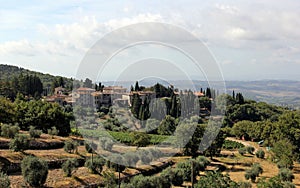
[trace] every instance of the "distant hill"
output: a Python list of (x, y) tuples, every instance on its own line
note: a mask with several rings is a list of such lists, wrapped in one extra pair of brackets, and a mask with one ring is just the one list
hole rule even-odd
[[(18, 76), (21, 74), (26, 75), (34, 75), (38, 76), (41, 80), (43, 84), (43, 85), (45, 89), (48, 85), (50, 87), (52, 83), (55, 79), (59, 78), (61, 76), (55, 76), (48, 74), (41, 73), (39, 72), (33, 71), (19, 67), (15, 66), (9, 65), (0, 64), (0, 81), (4, 81), (11, 80), (13, 77)], [(63, 77), (63, 78), (67, 85), (73, 84), (72, 83), (73, 81), (69, 78)]]
[[(300, 109), (300, 81), (282, 80), (260, 80), (258, 81), (225, 81), (226, 89), (228, 94), (232, 94), (232, 91), (235, 90), (235, 93), (240, 92), (247, 98), (257, 101), (261, 101), (273, 104), (282, 106), (286, 106), (297, 109)], [(173, 85), (177, 88), (184, 89), (194, 88), (199, 91), (201, 88), (205, 89), (206, 87), (210, 87), (207, 81), (203, 81), (195, 80), (191, 81), (175, 80), (171, 80), (168, 84), (165, 80), (164, 85)], [(133, 81), (121, 81), (117, 82), (102, 82), (106, 85), (111, 85), (113, 84), (118, 85), (122, 85), (128, 88), (136, 82)], [(150, 86), (158, 82), (157, 80), (142, 80), (139, 85)], [(221, 84), (218, 82), (213, 82), (215, 89), (219, 89)]]
[[(228, 94), (231, 94), (234, 89), (236, 93), (241, 92), (247, 98), (258, 101), (262, 101), (273, 104), (291, 107), (293, 108), (300, 109), (300, 81), (282, 80), (262, 80), (258, 81), (226, 81), (226, 87)], [(0, 81), (11, 80), (15, 76), (22, 74), (34, 75), (38, 76), (41, 80), (43, 84), (44, 88), (51, 85), (52, 81), (60, 77), (33, 71), (15, 66), (7, 65), (0, 64)], [(187, 89), (191, 88), (196, 90), (200, 90), (201, 86), (203, 88), (209, 87), (208, 82), (206, 81), (199, 81), (195, 80), (191, 81), (184, 81), (180, 80), (172, 81), (168, 82), (160, 80), (144, 80), (140, 82), (140, 85), (148, 86), (152, 86), (158, 82), (166, 86), (171, 84), (178, 88), (183, 89)], [(121, 85), (129, 89), (130, 85), (134, 85), (135, 81), (120, 81), (118, 82), (112, 81), (108, 82), (103, 82), (104, 85)], [(72, 84), (72, 80), (69, 78), (63, 77), (67, 85)], [(220, 84), (215, 82), (214, 85)]]

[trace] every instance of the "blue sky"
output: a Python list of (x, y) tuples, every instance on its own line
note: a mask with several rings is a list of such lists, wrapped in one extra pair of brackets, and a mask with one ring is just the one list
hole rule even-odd
[(90, 48), (107, 33), (127, 25), (144, 22), (159, 22), (172, 24), (183, 28), (192, 33), (205, 43), (219, 65), (226, 80), (288, 79), (293, 80), (300, 80), (300, 31), (300, 1), (295, 0), (279, 1), (268, 0), (238, 1), (213, 1), (181, 0), (173, 1), (169, 0), (159, 1), (94, 1), (90, 0), (64, 1), (38, 1), (34, 0), (28, 1), (13, 1), (2, 1), (0, 9), (0, 63), (15, 65), (26, 68), (58, 75), (74, 77), (83, 58)]

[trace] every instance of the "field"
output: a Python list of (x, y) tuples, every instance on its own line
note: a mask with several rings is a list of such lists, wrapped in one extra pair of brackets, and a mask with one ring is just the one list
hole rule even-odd
[[(38, 150), (27, 150), (24, 152), (14, 152), (7, 149), (1, 149), (0, 154), (1, 158), (0, 162), (5, 160), (12, 164), (19, 164), (24, 157), (30, 155), (36, 156), (42, 158), (51, 163), (53, 163), (48, 175), (45, 186), (48, 187), (84, 187), (88, 185), (94, 185), (95, 187), (102, 184), (104, 180), (103, 176), (99, 174), (91, 174), (87, 168), (82, 165), (73, 172), (72, 177), (65, 177), (62, 170), (59, 165), (57, 167), (55, 163), (61, 164), (61, 162), (69, 158), (75, 158), (82, 160), (91, 156), (91, 154), (86, 152), (85, 146), (78, 146), (78, 153), (72, 154), (65, 152), (63, 148)], [(238, 153), (237, 149), (243, 145), (248, 146), (250, 145), (256, 148), (260, 148), (256, 143), (237, 140), (233, 138), (230, 138), (231, 141), (227, 141), (219, 157), (214, 157), (207, 169), (208, 170), (215, 170), (223, 168), (226, 169), (221, 173), (228, 173), (233, 180), (238, 182), (241, 181), (247, 181), (244, 176), (245, 170), (249, 169), (252, 163), (260, 163), (264, 171), (263, 172), (260, 177), (270, 178), (278, 174), (278, 170), (275, 164), (270, 161), (268, 155), (267, 155), (265, 159), (257, 159), (254, 155), (246, 154), (242, 156)], [(154, 162), (149, 166), (138, 163), (136, 168), (128, 168), (121, 174), (121, 178), (124, 178), (142, 173), (142, 174), (153, 175), (158, 173), (167, 166), (174, 165), (178, 162), (190, 158), (183, 156), (177, 156), (170, 158), (162, 158)], [(10, 172), (9, 177), (13, 187), (21, 187), (25, 184), (19, 169), (14, 172)], [(41, 138), (35, 140), (38, 142), (42, 142), (55, 143), (62, 142), (70, 138), (64, 138), (55, 136), (53, 139), (44, 133)], [(296, 186), (300, 186), (300, 164), (296, 163), (294, 170), (295, 178), (293, 182)], [(113, 152), (125, 152), (129, 150), (136, 151), (136, 147), (132, 146), (124, 147), (114, 145)], [(9, 139), (0, 138), (0, 142), (7, 142)], [(173, 149), (171, 148), (165, 148), (166, 152)], [(203, 172), (197, 177), (200, 178), (204, 175)], [(182, 185), (189, 185), (189, 182), (186, 182)], [(108, 154), (103, 151), (101, 154), (105, 155)], [(255, 182), (252, 187), (256, 187)], [(115, 177), (119, 174), (115, 173)], [(77, 138), (73, 137), (71, 138), (75, 139)], [(232, 148), (230, 149), (224, 149), (226, 148)]]

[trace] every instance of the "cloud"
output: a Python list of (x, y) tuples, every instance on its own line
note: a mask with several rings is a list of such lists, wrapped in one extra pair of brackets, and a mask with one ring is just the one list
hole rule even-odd
[(47, 42), (43, 41), (30, 41), (26, 39), (21, 40), (17, 41), (11, 41), (0, 44), (0, 55), (5, 55), (9, 54), (14, 55), (18, 55), (31, 56), (43, 54), (69, 56), (75, 53), (83, 53), (87, 51), (93, 44), (107, 33), (116, 29), (124, 26), (142, 22), (160, 22), (164, 19), (158, 14), (152, 14), (140, 14), (136, 16), (128, 18), (114, 19), (109, 20), (105, 22), (99, 22), (93, 15), (92, 17), (86, 16), (82, 18), (77, 22), (69, 24), (56, 24), (54, 27), (48, 26), (45, 24), (39, 24), (38, 29), (39, 33), (44, 35), (45, 38), (48, 39)]

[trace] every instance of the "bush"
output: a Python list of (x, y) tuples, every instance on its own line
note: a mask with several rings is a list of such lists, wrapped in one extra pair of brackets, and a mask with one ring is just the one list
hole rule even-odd
[(48, 172), (48, 167), (47, 162), (41, 159), (39, 159), (36, 157), (28, 156), (23, 159), (21, 163), (22, 174), (25, 181), (27, 183), (31, 186), (34, 187), (41, 187), (45, 182), (47, 178)]
[(72, 173), (78, 166), (78, 160), (74, 158), (70, 159), (69, 159), (62, 164), (62, 169), (64, 172), (65, 176), (70, 177)]
[(9, 143), (9, 148), (15, 152), (19, 152), (19, 151), (23, 152), (23, 151), (28, 149), (29, 147), (29, 142), (30, 142), (28, 137), (29, 136), (25, 135), (20, 134), (20, 135), (15, 136), (15, 138), (11, 140), (10, 145)]
[(0, 186), (1, 188), (5, 188), (10, 187), (10, 181), (8, 176), (2, 172), (0, 172)]
[(280, 168), (278, 175), (281, 181), (286, 181), (293, 182), (291, 181), (295, 178), (291, 170), (290, 170), (286, 168), (282, 168), (281, 170)]
[(69, 153), (75, 153), (76, 150), (77, 152), (78, 143), (75, 141), (71, 140), (67, 140), (66, 142), (65, 140), (64, 150)]
[(151, 137), (147, 134), (143, 132), (132, 132), (131, 135), (132, 139), (133, 137), (132, 141), (132, 145), (134, 145), (138, 147), (144, 147), (150, 144)]
[(93, 142), (85, 142), (85, 148), (88, 153), (94, 153), (95, 150), (97, 150), (97, 144), (96, 144)]
[(57, 135), (58, 135), (59, 131), (57, 130), (55, 126), (54, 126), (50, 129), (48, 129), (48, 134), (52, 136), (52, 138)]
[(243, 148), (244, 146), (244, 145), (238, 142), (230, 140), (225, 140), (222, 146), (223, 149), (231, 150), (232, 149), (236, 149)]
[(169, 181), (167, 182), (171, 182), (174, 186), (181, 186), (184, 180), (184, 176), (183, 173), (184, 173), (182, 169), (177, 168), (171, 169), (173, 168), (169, 167), (168, 168), (162, 171), (161, 176), (163, 179), (167, 179)]
[(246, 147), (246, 149), (249, 154), (253, 154), (253, 153), (255, 149), (255, 148), (251, 146), (247, 146), (249, 147)]
[(123, 155), (123, 156), (126, 162), (129, 166), (134, 166), (132, 167), (136, 166), (137, 161), (138, 163), (139, 157), (137, 153), (130, 152), (128, 152)]
[(92, 161), (92, 158), (88, 159), (85, 163), (85, 167), (87, 167), (90, 171), (91, 173), (96, 174), (96, 173), (100, 174), (103, 169), (103, 165), (104, 166), (106, 161), (103, 158), (99, 157), (95, 157), (95, 159), (94, 157)]
[(260, 149), (255, 153), (256, 155), (256, 157), (263, 159), (265, 156), (265, 152), (261, 149)]
[(262, 174), (263, 170), (259, 163), (254, 163), (251, 168), (251, 169), (246, 170), (245, 177), (248, 181), (249, 178), (252, 182), (255, 182), (256, 178), (260, 175), (258, 174)]
[(200, 171), (204, 171), (206, 167), (211, 163), (209, 162), (211, 161), (207, 160), (207, 158), (203, 156), (200, 156), (196, 158), (197, 165), (197, 169), (198, 167)]
[(149, 188), (153, 188), (157, 187), (153, 184), (154, 183), (150, 181), (150, 177), (141, 175), (136, 175), (138, 176), (133, 177), (130, 182), (131, 185), (129, 186), (132, 186), (136, 188), (145, 188), (145, 187)]
[(155, 187), (156, 188), (170, 188), (171, 186), (171, 182), (170, 182), (166, 179), (160, 176), (151, 176), (150, 178), (150, 182), (152, 182), (152, 183)]
[(30, 137), (33, 138), (40, 138), (40, 137), (42, 133), (42, 131), (40, 130), (36, 130), (35, 127), (31, 126), (30, 125), (29, 131)]
[(139, 150), (138, 153), (139, 158), (143, 164), (149, 164), (152, 160), (153, 158), (151, 154), (148, 150), (144, 149), (143, 150)]
[(246, 154), (247, 151), (245, 147), (241, 148), (238, 149), (239, 154), (243, 155)]
[(17, 133), (18, 133), (20, 129), (17, 125), (11, 126), (13, 125), (3, 124), (1, 127), (1, 136), (8, 138), (14, 138)]
[(239, 182), (238, 185), (239, 188), (252, 188), (252, 184), (248, 182)]
[(127, 165), (126, 161), (123, 156), (122, 156), (118, 154), (114, 154), (108, 157), (110, 158), (106, 161), (108, 167), (113, 169), (117, 172), (121, 172), (125, 169)]
[(114, 143), (110, 138), (106, 137), (102, 137), (99, 139), (100, 145), (100, 146), (103, 150), (112, 151), (112, 150)]
[(163, 156), (163, 154), (159, 149), (155, 149), (151, 148), (147, 150), (151, 153), (151, 154), (153, 158), (154, 159), (158, 159)]
[[(189, 160), (182, 161), (176, 164), (176, 168), (181, 169), (183, 172), (183, 180), (186, 181), (191, 181), (191, 177), (192, 173), (191, 163), (193, 159)], [(199, 170), (195, 168), (194, 169), (194, 177), (192, 178), (195, 178), (199, 172)]]
[(277, 167), (280, 168), (287, 168), (292, 169), (293, 167), (293, 160), (290, 158), (285, 157), (281, 159), (277, 162)]

